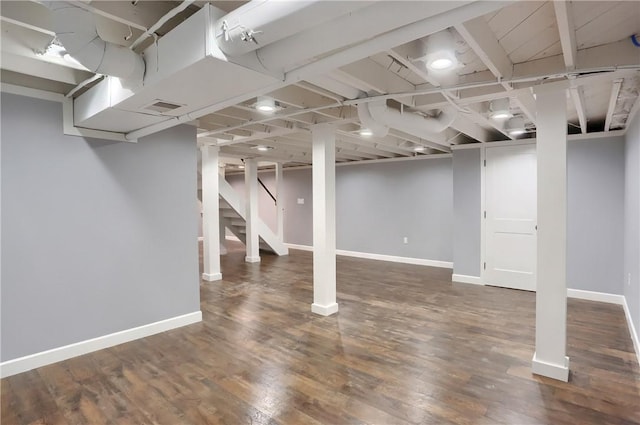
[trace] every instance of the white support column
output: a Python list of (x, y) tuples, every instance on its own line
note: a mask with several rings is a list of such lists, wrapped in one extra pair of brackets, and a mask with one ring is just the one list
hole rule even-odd
[(258, 209), (258, 190), (257, 159), (247, 159), (245, 162), (245, 188), (246, 198), (245, 202), (246, 206), (246, 254), (245, 261), (252, 263), (260, 262), (259, 248)]
[(206, 281), (214, 281), (222, 279), (220, 263), (219, 203), (219, 147), (215, 146), (201, 146), (202, 158), (202, 194), (203, 216), (203, 270), (202, 279)]
[(566, 355), (566, 324), (567, 304), (566, 271), (567, 241), (567, 152), (566, 95), (564, 90), (551, 91), (542, 86), (536, 90), (537, 128), (537, 216), (538, 222), (537, 245), (537, 257), (536, 330), (536, 349), (532, 362), (533, 373), (567, 382), (569, 374), (569, 359)]
[(283, 232), (284, 230), (284, 205), (283, 164), (281, 163), (276, 163), (275, 166), (276, 195), (276, 204), (277, 226), (277, 237), (280, 242), (284, 242)]
[[(220, 247), (220, 255), (226, 255), (228, 251), (226, 247), (226, 228), (223, 217), (218, 217), (220, 218), (219, 223)], [(225, 180), (226, 169), (224, 163), (219, 163), (219, 178)]]
[(335, 213), (335, 128), (328, 124), (319, 124), (312, 126), (312, 155), (313, 203), (313, 277), (314, 299), (311, 309), (313, 313), (327, 316), (335, 313), (339, 310), (336, 301), (336, 236)]

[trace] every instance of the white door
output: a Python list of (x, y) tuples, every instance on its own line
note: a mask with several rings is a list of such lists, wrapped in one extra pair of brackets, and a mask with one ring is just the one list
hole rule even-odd
[(485, 284), (516, 289), (535, 291), (536, 287), (535, 271), (536, 265), (537, 183), (536, 156), (535, 145), (519, 145), (515, 146), (486, 148), (485, 187), (485, 260), (483, 278)]

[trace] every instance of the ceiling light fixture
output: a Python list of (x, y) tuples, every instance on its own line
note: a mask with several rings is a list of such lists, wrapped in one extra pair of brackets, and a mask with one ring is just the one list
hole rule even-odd
[(258, 111), (265, 113), (271, 113), (275, 111), (276, 109), (276, 105), (274, 99), (264, 96), (263, 96), (258, 97), (258, 98), (255, 106)]
[(521, 135), (526, 132), (524, 118), (522, 117), (511, 117), (506, 123), (505, 129), (509, 135), (514, 136)]
[(237, 168), (242, 170), (246, 167), (244, 165), (238, 165)]
[(440, 72), (452, 69), (456, 67), (458, 62), (455, 52), (455, 41), (451, 32), (446, 30), (431, 34), (426, 41), (426, 53), (424, 58), (427, 68), (433, 71)]
[(502, 98), (500, 99), (496, 99), (490, 102), (490, 117), (495, 120), (500, 120), (507, 119), (512, 117), (510, 110), (510, 105), (509, 98)]
[(271, 146), (261, 145), (257, 145), (259, 146), (255, 146), (255, 149), (259, 150), (257, 151), (261, 151), (265, 152), (270, 150), (274, 148)]
[(414, 152), (423, 152), (427, 149), (423, 146), (419, 145), (417, 147), (416, 145), (413, 149)]
[(371, 129), (365, 128), (361, 128), (359, 131), (359, 135), (365, 137), (369, 137), (373, 135), (373, 133)]

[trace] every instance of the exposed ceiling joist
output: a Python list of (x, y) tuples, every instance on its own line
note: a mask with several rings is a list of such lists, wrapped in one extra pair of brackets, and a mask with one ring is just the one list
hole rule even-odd
[(604, 131), (606, 132), (610, 131), (610, 127), (611, 125), (612, 119), (620, 89), (622, 85), (623, 79), (618, 79), (613, 81), (611, 93), (605, 122)]
[(440, 86), (438, 80), (429, 75), (423, 62), (415, 62), (414, 59), (423, 56), (424, 53), (418, 41), (414, 41), (388, 50), (387, 52), (393, 59), (397, 61), (424, 80), (426, 82), (431, 85), (436, 87)]
[(582, 87), (573, 87), (569, 90), (574, 103), (578, 117), (581, 130), (581, 133), (586, 134), (587, 132), (587, 121), (584, 104)]
[(564, 61), (565, 65), (567, 69), (575, 69), (577, 62), (577, 47), (574, 21), (573, 23), (572, 5), (570, 1), (554, 1), (553, 4), (555, 11), (557, 25), (559, 32)]

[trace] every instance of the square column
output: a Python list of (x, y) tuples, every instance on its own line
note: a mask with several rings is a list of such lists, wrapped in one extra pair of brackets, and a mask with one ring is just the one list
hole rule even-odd
[[(227, 255), (226, 242), (226, 227), (224, 223), (224, 217), (220, 217), (219, 224), (220, 246), (220, 255)], [(219, 178), (224, 181), (226, 174), (226, 169), (224, 164), (220, 162), (219, 167)]]
[(336, 301), (336, 235), (335, 212), (335, 127), (328, 124), (319, 124), (312, 126), (312, 169), (313, 191), (313, 278), (314, 300), (311, 308), (313, 313), (327, 316), (338, 312), (338, 305)]
[(276, 163), (275, 166), (276, 197), (276, 207), (277, 229), (277, 237), (280, 242), (284, 242), (284, 192), (283, 163)]
[(566, 94), (564, 90), (551, 91), (543, 85), (536, 89), (537, 129), (537, 217), (538, 221), (536, 278), (537, 282), (536, 305), (536, 350), (532, 362), (532, 373), (567, 382), (569, 375), (569, 359), (566, 355), (567, 273), (566, 265), (567, 249), (567, 147)]
[(251, 263), (260, 262), (259, 244), (258, 188), (257, 159), (247, 159), (245, 162), (245, 191), (246, 197), (245, 202), (246, 210), (245, 214), (246, 222), (246, 254), (245, 261)]
[(214, 281), (222, 279), (220, 264), (220, 242), (219, 191), (219, 148), (216, 146), (201, 146), (202, 158), (202, 197), (203, 219), (203, 270), (202, 279), (206, 281)]

